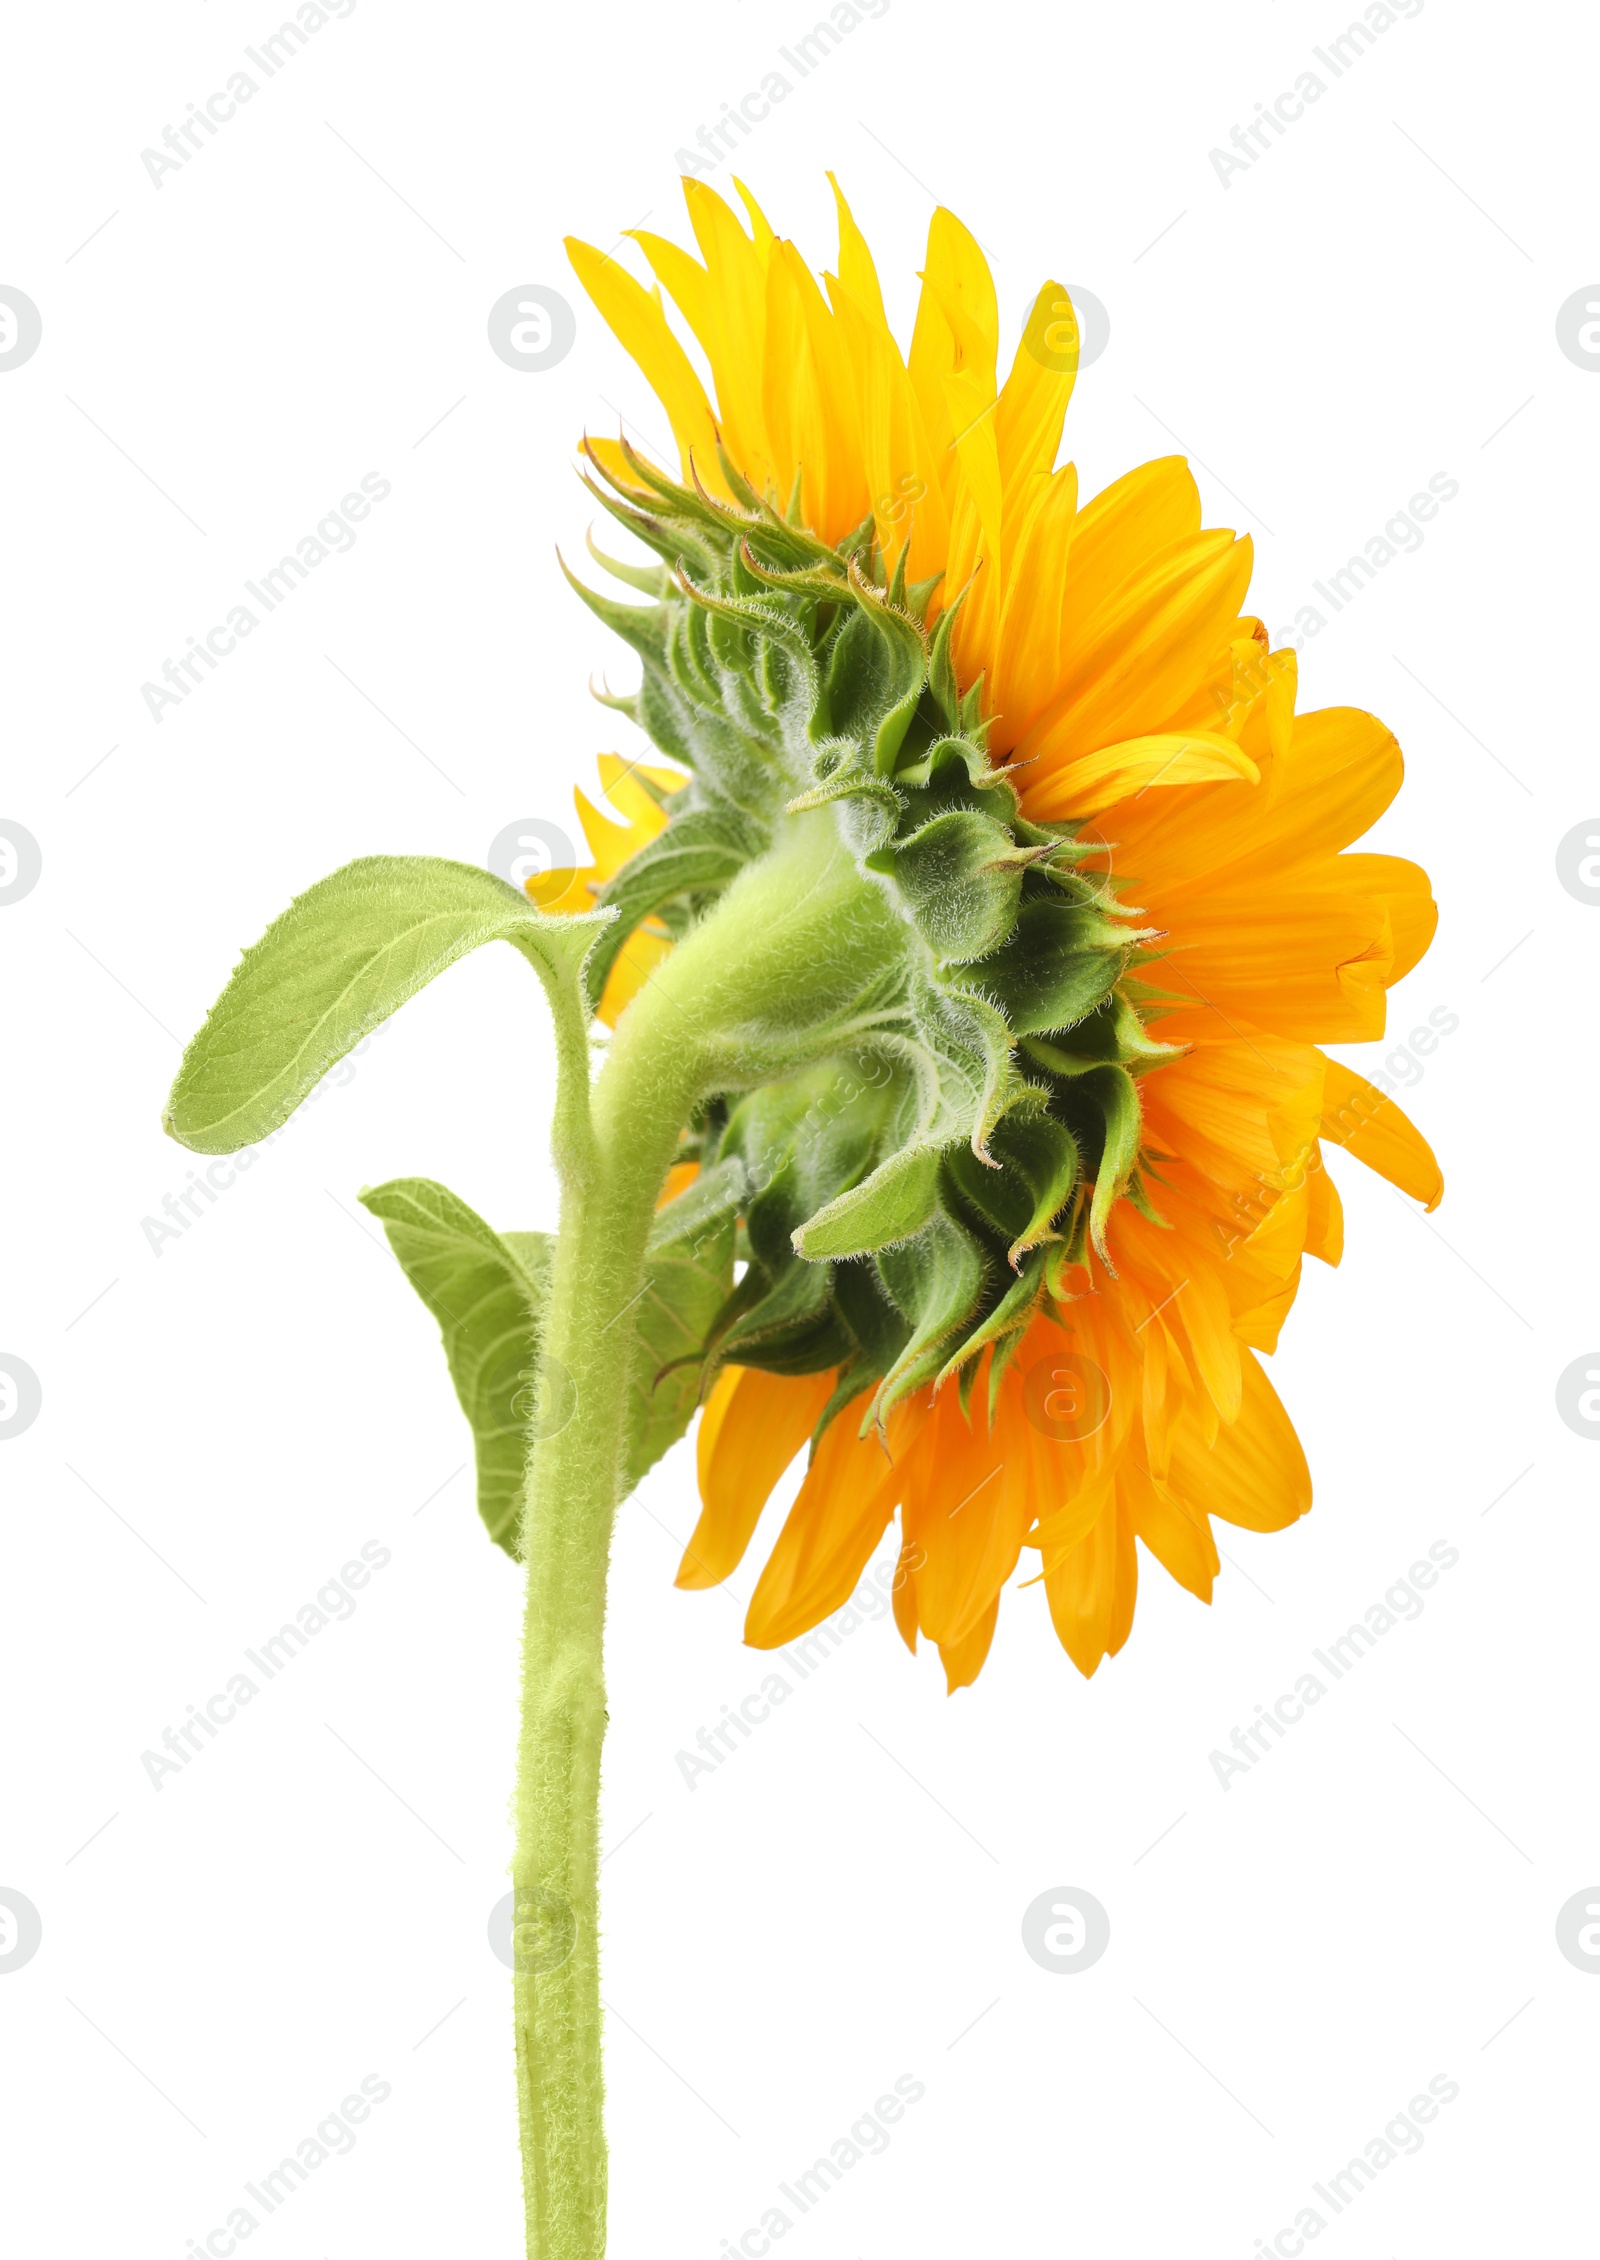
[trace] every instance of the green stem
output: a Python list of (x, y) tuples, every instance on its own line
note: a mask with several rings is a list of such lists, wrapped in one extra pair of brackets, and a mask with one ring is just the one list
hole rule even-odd
[(522, 1532), (528, 1565), (514, 1878), (515, 2015), (528, 2260), (601, 2260), (605, 2247), (606, 2178), (598, 1957), (598, 1799), (605, 1712), (603, 1637), (610, 1532), (621, 1497), (638, 1338), (630, 1313), (644, 1286), (647, 1241), (660, 1188), (692, 1109), (709, 1092), (765, 1080), (830, 1047), (855, 1002), (905, 943), (879, 891), (861, 880), (826, 811), (789, 824), (771, 855), (749, 870), (649, 981), (621, 1022), (592, 1095), (572, 1086), (584, 1063), (564, 1058), (557, 1113), (563, 1208), (542, 1342), (541, 1413), (563, 1424), (531, 1441)]
[(523, 1534), (528, 1567), (515, 1858), (515, 2016), (529, 2260), (599, 2260), (605, 2249), (606, 2158), (603, 2133), (597, 1922), (599, 1772), (605, 1717), (603, 1631), (610, 1532), (619, 1498), (636, 1338), (628, 1309), (642, 1286), (645, 1244), (656, 1194), (677, 1140), (676, 1120), (644, 1121), (632, 1152), (597, 1125), (595, 1166), (590, 1186), (565, 1197), (544, 1341), (541, 1403), (555, 1419), (571, 1404), (567, 1425), (536, 1442), (531, 1453)]

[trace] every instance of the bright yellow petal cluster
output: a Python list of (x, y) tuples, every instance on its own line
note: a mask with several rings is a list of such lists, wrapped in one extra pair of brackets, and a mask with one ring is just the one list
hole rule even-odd
[[(1001, 386), (995, 288), (977, 243), (948, 211), (934, 215), (909, 354), (892, 337), (872, 259), (841, 195), (839, 269), (819, 282), (741, 187), (749, 228), (706, 186), (684, 183), (699, 260), (659, 236), (637, 236), (658, 288), (581, 243), (569, 246), (578, 273), (670, 417), (685, 476), (730, 497), (718, 455), (834, 543), (871, 518), (890, 566), (908, 543), (911, 577), (944, 576), (934, 608), (968, 588), (954, 647), (962, 687), (981, 681), (991, 751), (1012, 769), (1030, 819), (1086, 821), (1141, 921), (1164, 935), (1155, 979), (1174, 1001), (1157, 1032), (1185, 1054), (1142, 1079), (1142, 1158), (1154, 1213), (1116, 1204), (1107, 1265), (1090, 1253), (1053, 1321), (1042, 1318), (1004, 1374), (990, 1421), (986, 1390), (922, 1392), (891, 1415), (886, 1446), (845, 1417), (828, 1426), (754, 1592), (746, 1634), (760, 1647), (792, 1639), (845, 1601), (897, 1509), (903, 1538), (895, 1611), (905, 1637), (938, 1644), (952, 1688), (974, 1678), (990, 1645), (1002, 1588), (1034, 1548), (1059, 1639), (1085, 1674), (1124, 1642), (1133, 1616), (1139, 1540), (1187, 1589), (1208, 1600), (1218, 1565), (1210, 1517), (1268, 1531), (1307, 1511), (1311, 1487), (1297, 1439), (1255, 1355), (1274, 1347), (1307, 1253), (1338, 1262), (1343, 1221), (1322, 1148), (1341, 1145), (1430, 1207), (1443, 1191), (1434, 1156), (1394, 1103), (1318, 1047), (1382, 1036), (1386, 992), (1426, 950), (1436, 918), (1425, 872), (1398, 857), (1342, 853), (1386, 808), (1402, 780), (1400, 749), (1380, 722), (1350, 709), (1296, 715), (1296, 664), (1244, 613), (1251, 544), (1202, 525), (1196, 484), (1179, 458), (1144, 464), (1080, 508), (1074, 469), (1055, 465), (1076, 362), (1076, 326), (1061, 286), (1045, 284)], [(703, 1415), (698, 1453), (704, 1510), (679, 1577), (689, 1587), (719, 1582), (738, 1566), (770, 1492), (808, 1438), (836, 1377), (783, 1378), (737, 1367), (723, 1374)], [(620, 842), (585, 821), (602, 878), (663, 819), (653, 800)], [(710, 393), (663, 305), (669, 292), (712, 378)]]

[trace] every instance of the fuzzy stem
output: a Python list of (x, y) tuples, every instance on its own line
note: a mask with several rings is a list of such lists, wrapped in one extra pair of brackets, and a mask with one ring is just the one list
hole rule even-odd
[[(631, 1312), (645, 1285), (646, 1244), (659, 1191), (690, 1113), (703, 1096), (782, 1074), (840, 1040), (855, 1002), (904, 947), (904, 935), (877, 889), (862, 881), (826, 812), (792, 821), (769, 856), (751, 867), (648, 982), (622, 1019), (585, 1114), (582, 1089), (557, 1095), (563, 1208), (541, 1347), (540, 1413), (566, 1424), (531, 1441), (522, 1531), (528, 1570), (514, 1880), (515, 2015), (528, 2260), (601, 2260), (605, 2246), (606, 2178), (597, 1929), (598, 1797), (605, 1710), (603, 1636), (610, 1532), (621, 1497), (638, 1338)], [(582, 1071), (582, 1062), (562, 1060), (563, 1084)]]
[(622, 1462), (636, 1341), (630, 1308), (642, 1285), (646, 1234), (678, 1134), (678, 1117), (665, 1110), (639, 1122), (632, 1149), (598, 1122), (593, 1181), (564, 1199), (544, 1341), (541, 1404), (558, 1417), (565, 1401), (574, 1407), (565, 1426), (532, 1447), (523, 1529), (528, 1567), (514, 1887), (515, 2015), (528, 2260), (599, 2260), (605, 2249), (606, 2154), (603, 2133), (597, 1921), (599, 1771), (605, 1716), (603, 1645), (606, 1576), (612, 1520), (622, 1489)]

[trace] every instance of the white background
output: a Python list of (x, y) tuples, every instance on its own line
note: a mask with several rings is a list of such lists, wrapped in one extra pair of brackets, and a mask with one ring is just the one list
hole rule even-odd
[[(1460, 2097), (1324, 2231), (1340, 2257), (1587, 2250), (1599, 1984), (1556, 1951), (1556, 1911), (1600, 1874), (1594, 1803), (1596, 1446), (1557, 1419), (1556, 1378), (1598, 1339), (1590, 1018), (1600, 914), (1557, 883), (1556, 845), (1594, 812), (1595, 369), (1561, 353), (1556, 311), (1595, 277), (1592, 30), (1572, 12), (1426, 4), (1335, 81), (1311, 58), (1349, 19), (1310, 0), (1029, 12), (891, 0), (752, 133), (739, 169), (819, 267), (834, 251), (825, 166), (840, 172), (904, 326), (935, 195), (989, 248), (1011, 326), (1047, 274), (1095, 292), (1112, 326), (1068, 419), (1085, 490), (1181, 445), (1216, 522), (1256, 535), (1255, 601), (1275, 631), (1436, 472), (1460, 494), (1302, 653), (1302, 704), (1368, 705), (1399, 732), (1410, 775), (1375, 844), (1426, 861), (1443, 910), (1438, 943), (1393, 999), (1391, 1051), (1438, 1007), (1460, 1019), (1407, 1096), (1450, 1185), (1433, 1220), (1351, 1167), (1343, 1270), (1312, 1266), (1273, 1372), (1308, 1447), (1317, 1509), (1285, 1535), (1235, 1534), (1211, 1610), (1147, 1567), (1131, 1644), (1086, 1685), (1056, 1647), (1039, 1591), (1011, 1596), (981, 1683), (952, 1702), (884, 1622), (861, 1630), (709, 1779), (687, 1787), (675, 1755), (762, 1678), (731, 1599), (670, 1584), (696, 1506), (687, 1444), (622, 1512), (615, 1555), (604, 1869), (614, 2253), (713, 2260), (902, 2073), (927, 2094), (781, 2246), (805, 2259), (1024, 2252), (1246, 2260), (1438, 2073)], [(508, 1989), (485, 1925), (506, 1885), (520, 1595), (473, 1514), (468, 1443), (431, 1326), (352, 1195), (402, 1171), (437, 1175), (502, 1227), (553, 1224), (543, 1000), (509, 950), (480, 953), (411, 1005), (336, 1086), (158, 1256), (142, 1227), (192, 1167), (157, 1119), (179, 1051), (244, 946), (298, 889), (355, 854), (410, 849), (474, 860), (516, 818), (570, 824), (570, 786), (633, 733), (586, 697), (589, 674), (627, 661), (558, 579), (589, 523), (571, 444), (624, 412), (659, 450), (660, 413), (574, 285), (559, 238), (684, 231), (673, 157), (813, 22), (801, 4), (559, 11), (358, 1), (156, 188), (140, 159), (281, 20), (244, 0), (11, 17), (0, 274), (42, 310), (40, 350), (0, 379), (8, 694), (0, 813), (37, 836), (44, 876), (0, 913), (9, 1145), (0, 1346), (39, 1374), (44, 1410), (4, 1447), (6, 1789), (0, 1879), (41, 1911), (41, 1950), (1, 1979), (0, 2114), (17, 2251), (179, 2260), (366, 2075), (393, 2094), (248, 2246), (274, 2260), (521, 2251)], [(369, 1539), (393, 1554), (360, 1601), (158, 1792), (140, 1757)], [(139, 691), (370, 471), (393, 486), (359, 532), (158, 726)], [(1458, 1565), (1248, 1776), (1221, 1787), (1210, 1754), (1440, 1539)], [(526, 374), (489, 352), (488, 307), (527, 282), (569, 297), (579, 334), (558, 368)], [(1053, 1975), (1023, 1953), (1022, 1910), (1068, 1883), (1104, 1902), (1112, 1943), (1092, 1971)], [(1310, 68), (1329, 89), (1250, 169), (1219, 182), (1208, 152)]]

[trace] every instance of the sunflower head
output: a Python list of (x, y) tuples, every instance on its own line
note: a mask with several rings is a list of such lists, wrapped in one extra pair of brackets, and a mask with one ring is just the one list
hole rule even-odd
[(841, 196), (838, 271), (818, 281), (741, 188), (749, 226), (707, 188), (684, 184), (700, 259), (656, 236), (637, 240), (686, 327), (618, 263), (574, 243), (577, 272), (656, 390), (681, 452), (670, 472), (623, 440), (585, 442), (585, 477), (656, 562), (608, 566), (644, 603), (579, 591), (639, 659), (638, 691), (615, 699), (675, 768), (631, 773), (635, 823), (597, 862), (590, 886), (616, 914), (589, 963), (593, 998), (611, 1022), (670, 950), (768, 873), (776, 919), (799, 838), (837, 874), (823, 1012), (784, 1073), (730, 1067), (686, 1124), (674, 1212), (737, 1222), (737, 1275), (689, 1352), (708, 1396), (698, 1442), (704, 1510), (678, 1581), (714, 1584), (738, 1566), (773, 1485), (809, 1443), (810, 1467), (752, 1597), (747, 1634), (759, 1646), (794, 1638), (844, 1601), (898, 1511), (897, 1621), (938, 1643), (952, 1687), (976, 1675), (1023, 1548), (1035, 1550), (1055, 1629), (1085, 1673), (1127, 1637), (1141, 1545), (1204, 1599), (1218, 1568), (1210, 1517), (1277, 1529), (1311, 1503), (1301, 1451), (1255, 1354), (1273, 1347), (1307, 1251), (1336, 1262), (1343, 1228), (1322, 1144), (1347, 1146), (1416, 1196), (1438, 1198), (1433, 1157), (1392, 1102), (1317, 1047), (1382, 1035), (1384, 991), (1425, 949), (1434, 918), (1425, 875), (1395, 857), (1343, 854), (1399, 786), (1399, 751), (1380, 723), (1347, 709), (1297, 717), (1295, 665), (1243, 611), (1250, 544), (1202, 527), (1194, 481), (1175, 458), (1143, 466), (1085, 505), (1057, 454), (1076, 363), (1076, 322), (1059, 285), (1044, 285), (1000, 386), (996, 297), (981, 251), (950, 213), (935, 214), (909, 352), (892, 336), (872, 259)]

